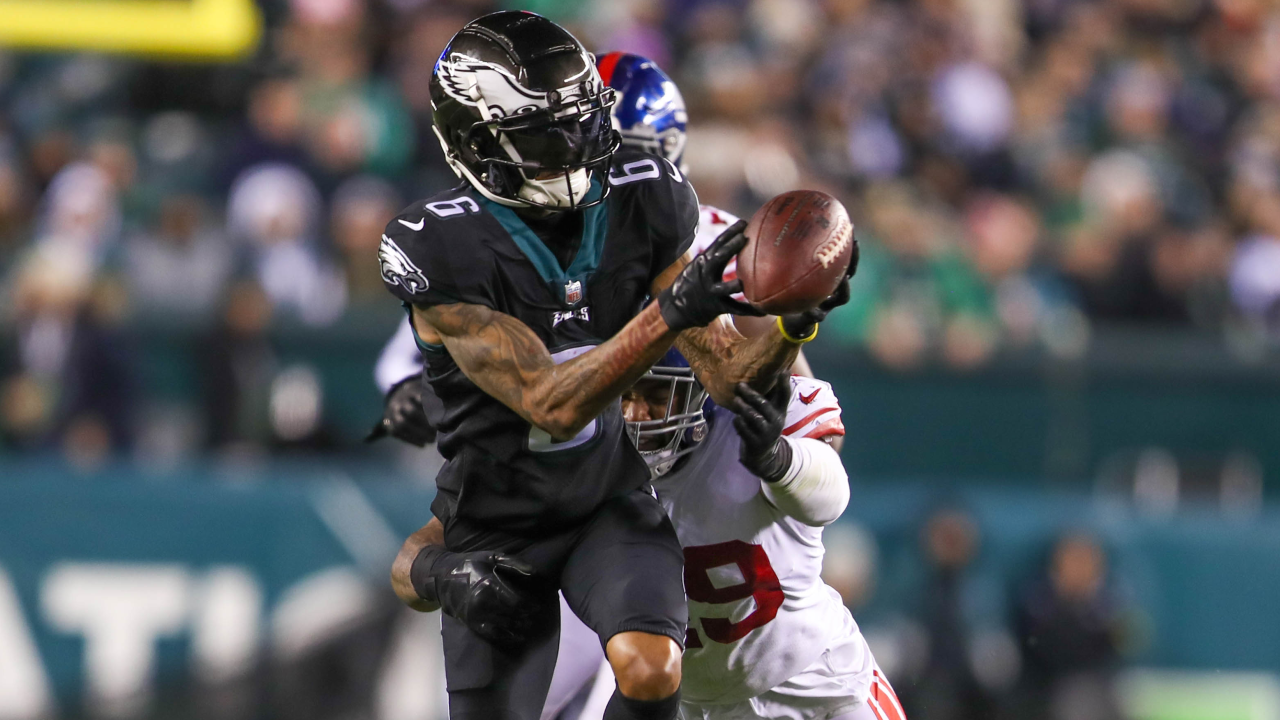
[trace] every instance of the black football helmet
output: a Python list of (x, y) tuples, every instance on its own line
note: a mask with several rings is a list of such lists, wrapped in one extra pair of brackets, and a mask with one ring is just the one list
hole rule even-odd
[(488, 14), (468, 24), (452, 38), (436, 63), (430, 85), (434, 128), (452, 168), (487, 198), (504, 205), (559, 210), (582, 208), (601, 202), (608, 193), (607, 166), (620, 141), (609, 120), (616, 92), (602, 83), (592, 55), (570, 33), (544, 17), (524, 11), (506, 11)]

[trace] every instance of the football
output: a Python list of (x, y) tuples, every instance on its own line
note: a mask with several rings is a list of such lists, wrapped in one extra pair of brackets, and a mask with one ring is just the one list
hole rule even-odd
[(743, 294), (752, 305), (765, 312), (777, 315), (803, 311), (817, 306), (837, 288), (850, 263), (855, 247), (853, 225), (843, 204), (826, 193), (810, 190), (796, 190), (776, 196), (759, 209), (752, 217), (745, 232), (749, 241), (738, 257), (737, 272), (743, 283)]

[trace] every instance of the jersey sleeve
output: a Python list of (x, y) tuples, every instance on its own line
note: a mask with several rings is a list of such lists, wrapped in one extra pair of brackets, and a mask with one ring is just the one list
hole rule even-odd
[(791, 375), (792, 395), (788, 406), (783, 435), (796, 439), (802, 438), (819, 439), (835, 436), (843, 436), (845, 432), (841, 417), (840, 405), (830, 385), (824, 381), (801, 376)]
[(699, 206), (696, 193), (685, 175), (665, 158), (629, 150), (617, 153), (608, 178), (614, 192), (633, 193), (634, 202), (638, 204), (652, 244), (652, 266), (650, 272), (651, 279), (673, 264), (693, 245), (699, 226)]
[[(696, 255), (705, 252), (716, 239), (730, 226), (740, 219), (735, 215), (710, 205), (701, 205), (699, 226), (692, 249)], [(737, 279), (736, 257), (732, 257), (726, 265), (723, 280), (729, 282)], [(737, 293), (732, 296), (734, 300), (745, 301), (745, 296), (741, 293)]]
[(484, 230), (480, 225), (484, 217), (478, 204), (465, 195), (454, 198), (430, 202), (418, 202), (403, 211), (386, 226), (379, 249), (380, 270), (386, 289), (400, 300), (417, 305), (432, 305), (464, 302), (492, 307), (494, 303), (493, 259), (482, 237)]
[[(701, 205), (699, 225), (692, 248), (695, 255), (706, 251), (719, 235), (740, 219), (733, 214), (710, 205)], [(730, 267), (736, 265), (736, 257), (730, 261)]]

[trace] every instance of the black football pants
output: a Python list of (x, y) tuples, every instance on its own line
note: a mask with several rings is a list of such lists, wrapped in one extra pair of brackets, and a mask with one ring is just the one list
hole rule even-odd
[[(446, 543), (453, 551), (499, 550), (530, 562), (543, 575), (556, 578), (570, 608), (598, 635), (603, 646), (617, 632), (639, 631), (671, 637), (683, 648), (688, 614), (683, 585), (683, 554), (671, 522), (655, 498), (644, 491), (635, 491), (606, 502), (586, 523), (566, 533), (536, 540), (467, 527), (462, 523), (446, 523)], [(520, 649), (494, 646), (472, 633), (463, 623), (445, 615), (442, 628), (451, 720), (539, 720), (557, 657), (559, 634), (559, 604), (553, 596), (545, 604), (544, 631)]]

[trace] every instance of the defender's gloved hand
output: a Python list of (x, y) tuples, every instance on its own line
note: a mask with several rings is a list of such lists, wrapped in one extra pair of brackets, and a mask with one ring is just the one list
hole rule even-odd
[(860, 258), (859, 248), (856, 238), (853, 241), (852, 256), (844, 277), (833, 293), (817, 307), (803, 312), (783, 315), (782, 320), (783, 330), (792, 338), (807, 338), (812, 335), (817, 324), (823, 321), (832, 310), (847, 303), (850, 298), (849, 278), (855, 274)]
[(776, 482), (784, 477), (791, 466), (793, 451), (790, 445), (782, 436), (791, 390), (790, 376), (783, 375), (778, 377), (772, 390), (766, 395), (760, 394), (745, 383), (737, 383), (732, 409), (735, 414), (734, 426), (741, 439), (740, 450), (740, 461), (749, 471), (767, 482)]
[(422, 402), (422, 375), (417, 374), (399, 382), (388, 392), (385, 400), (383, 417), (365, 438), (366, 442), (372, 442), (388, 435), (419, 447), (434, 441), (437, 433), (428, 421)]
[(455, 553), (435, 544), (423, 549), (414, 561), (409, 575), (415, 590), (423, 599), (440, 604), (442, 611), (467, 625), (475, 633), (495, 645), (520, 645), (545, 626), (545, 616), (549, 601), (554, 603), (555, 595), (547, 585), (536, 577), (534, 568), (525, 561), (494, 551)]
[(764, 314), (746, 303), (732, 299), (732, 295), (741, 291), (743, 282), (739, 279), (729, 282), (723, 282), (725, 267), (746, 245), (747, 239), (743, 233), (748, 222), (740, 220), (722, 232), (706, 251), (698, 255), (684, 268), (671, 285), (660, 293), (657, 300), (662, 317), (671, 329), (676, 330), (705, 326), (723, 314), (760, 316)]

